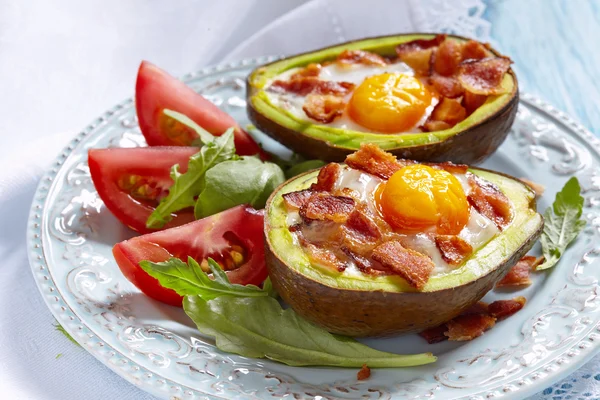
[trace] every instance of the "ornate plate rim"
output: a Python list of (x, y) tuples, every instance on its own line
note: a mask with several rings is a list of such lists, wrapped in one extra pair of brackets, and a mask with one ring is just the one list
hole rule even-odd
[[(105, 112), (75, 136), (54, 160), (39, 182), (32, 203), (28, 219), (27, 242), (29, 263), (38, 288), (48, 307), (54, 316), (80, 345), (106, 366), (131, 383), (145, 391), (157, 396), (165, 396), (165, 387), (189, 396), (201, 396), (212, 399), (224, 399), (224, 397), (194, 389), (167, 379), (140, 366), (128, 356), (119, 352), (99, 338), (82, 319), (76, 315), (60, 294), (49, 271), (42, 243), (43, 212), (46, 204), (46, 196), (62, 166), (78, 144), (114, 114), (133, 103), (133, 98), (128, 98)], [(540, 370), (545, 370), (545, 376), (511, 394), (523, 397), (535, 394), (578, 369), (600, 351), (600, 337), (593, 331), (564, 352), (568, 353), (586, 339), (593, 343), (586, 350), (572, 354), (568, 363), (561, 365), (556, 362), (560, 355), (529, 372), (526, 376), (533, 376)], [(568, 128), (600, 154), (600, 140), (581, 124), (565, 113), (557, 109), (548, 103), (530, 94), (520, 93), (520, 101), (535, 109)], [(208, 67), (182, 76), (183, 80), (253, 65), (259, 65), (278, 59), (278, 56), (264, 56)], [(596, 331), (600, 330), (600, 326), (596, 326)], [(511, 383), (500, 385), (505, 386)]]

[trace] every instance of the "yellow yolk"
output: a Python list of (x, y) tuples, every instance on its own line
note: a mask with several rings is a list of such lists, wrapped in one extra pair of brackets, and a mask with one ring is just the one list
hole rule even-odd
[(387, 183), (382, 183), (376, 193), (375, 200), (385, 220), (396, 229), (405, 232), (421, 232), (429, 228), (435, 228), (438, 234), (458, 235), (469, 220), (469, 207), (465, 193), (459, 180), (447, 171), (433, 168), (425, 165), (417, 164), (404, 167), (392, 175)]
[(427, 107), (431, 104), (432, 96), (419, 80), (412, 76), (398, 73), (385, 73), (366, 78), (354, 91), (348, 106), (349, 115), (355, 122), (371, 130), (387, 133), (402, 132), (413, 128), (425, 114)]

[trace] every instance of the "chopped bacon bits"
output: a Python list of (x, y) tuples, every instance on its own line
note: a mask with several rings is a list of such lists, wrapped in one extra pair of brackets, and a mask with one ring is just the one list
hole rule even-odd
[(524, 256), (512, 267), (502, 280), (497, 283), (495, 287), (518, 286), (527, 286), (531, 284), (530, 274), (532, 270), (543, 262), (544, 258), (542, 257)]
[(301, 69), (297, 72), (292, 75), (291, 79), (306, 77), (314, 77), (319, 76), (322, 68), (321, 64), (314, 63), (310, 63), (305, 67)]
[(491, 316), (495, 318), (499, 321), (509, 317), (517, 312), (523, 308), (526, 303), (526, 299), (522, 295), (511, 300), (500, 300), (492, 302), (488, 307), (489, 312)]
[(435, 106), (435, 107), (430, 117), (431, 120), (436, 121), (442, 121), (452, 126), (461, 121), (465, 119), (466, 115), (466, 110), (462, 106), (459, 101), (445, 97)]
[(465, 61), (460, 66), (458, 74), (458, 79), (464, 88), (471, 93), (483, 95), (494, 95), (506, 92), (501, 86), (504, 75), (508, 70), (512, 61), (507, 58), (487, 58), (480, 60)]
[(282, 195), (284, 203), (288, 211), (297, 210), (306, 204), (314, 192), (309, 189), (299, 191), (295, 192), (286, 193)]
[(470, 40), (462, 45), (462, 61), (469, 60), (478, 60), (492, 56), (492, 54), (487, 49), (484, 44), (474, 40)]
[(347, 156), (345, 161), (347, 165), (351, 167), (379, 177), (384, 179), (388, 179), (398, 170), (407, 165), (414, 163), (414, 161), (408, 160), (397, 160), (395, 156), (384, 151), (375, 144), (366, 143), (368, 144), (362, 144), (359, 150)]
[(418, 289), (422, 289), (425, 286), (434, 267), (433, 261), (426, 255), (410, 249), (404, 248), (399, 241), (389, 241), (380, 245), (373, 250), (372, 258), (380, 263), (394, 273), (399, 275), (406, 280), (408, 284)]
[(303, 247), (307, 254), (309, 259), (313, 262), (324, 267), (326, 267), (339, 272), (343, 272), (345, 270), (346, 266), (332, 251), (322, 248), (304, 240), (301, 240)]
[(371, 52), (360, 50), (344, 50), (337, 58), (337, 62), (343, 65), (362, 64), (372, 66), (384, 66), (388, 64), (388, 63), (384, 58), (377, 54)]
[(468, 170), (468, 165), (462, 164), (455, 164), (451, 162), (446, 162), (434, 164), (427, 164), (435, 168), (443, 169), (444, 170), (453, 174), (465, 174)]
[(322, 94), (326, 94), (340, 96), (346, 95), (352, 91), (355, 85), (349, 82), (344, 82), (326, 81), (318, 79), (317, 77), (310, 76), (308, 77), (300, 77), (291, 79), (288, 81), (277, 80), (272, 83), (270, 89), (274, 91), (294, 93), (303, 96), (305, 96), (311, 93)]
[(316, 191), (322, 191), (331, 192), (333, 189), (340, 175), (342, 169), (340, 165), (336, 163), (329, 163), (320, 169), (317, 179), (317, 182), (312, 185), (311, 188)]
[(360, 380), (365, 380), (369, 378), (371, 374), (370, 368), (365, 364), (363, 364), (361, 368), (358, 372), (357, 375), (357, 379)]
[(448, 328), (446, 324), (442, 324), (442, 325), (426, 329), (418, 334), (425, 339), (429, 344), (432, 344), (448, 340), (448, 338), (445, 334)]
[(367, 215), (363, 212), (357, 209), (355, 209), (348, 218), (345, 225), (342, 228), (342, 240), (345, 247), (351, 252), (361, 254), (367, 254), (374, 248), (381, 237), (382, 234), (377, 224)]
[(462, 315), (448, 322), (448, 330), (444, 333), (450, 341), (468, 341), (480, 336), (486, 331), (494, 326), (497, 318), (483, 314), (471, 314), (469, 315)]
[(512, 210), (508, 198), (493, 184), (469, 173), (468, 180), (472, 190), (467, 198), (470, 204), (480, 213), (491, 220), (501, 229), (505, 228), (510, 222), (512, 218)]
[(437, 235), (435, 238), (436, 245), (440, 251), (443, 259), (448, 263), (455, 266), (462, 264), (464, 260), (472, 254), (473, 250), (471, 245), (458, 236), (454, 235)]
[(424, 132), (432, 132), (441, 131), (446, 129), (450, 129), (452, 126), (449, 124), (443, 121), (426, 121), (425, 124), (420, 127)]
[(467, 91), (465, 91), (463, 97), (462, 103), (466, 110), (468, 115), (472, 114), (475, 110), (485, 103), (487, 99), (486, 95), (475, 94)]
[(323, 221), (327, 220), (340, 223), (344, 223), (354, 208), (355, 204), (354, 200), (351, 198), (340, 196), (336, 196), (326, 193), (317, 193), (312, 195), (304, 206), (300, 208), (299, 214), (305, 221), (318, 220)]
[(417, 50), (423, 50), (428, 49), (439, 46), (443, 42), (447, 39), (445, 34), (440, 34), (431, 39), (419, 39), (404, 43), (400, 44), (396, 47), (396, 52), (400, 58), (403, 54)]
[(537, 197), (538, 197), (542, 196), (545, 190), (545, 186), (535, 182), (523, 177), (524, 178), (519, 178), (522, 182), (526, 184), (535, 192)]
[(405, 63), (413, 69), (417, 75), (428, 76), (430, 71), (430, 67), (432, 55), (435, 49), (431, 48), (429, 49), (418, 49), (411, 51), (407, 51), (399, 55), (400, 60)]
[(331, 95), (313, 94), (309, 94), (306, 98), (302, 108), (308, 117), (322, 123), (330, 123), (343, 114), (343, 111), (346, 106), (345, 102), (342, 98)]
[(452, 98), (456, 98), (462, 96), (464, 92), (464, 89), (461, 84), (456, 77), (452, 76), (445, 76), (437, 74), (433, 74), (429, 79), (430, 83), (439, 94), (445, 97)]
[(458, 42), (454, 40), (444, 40), (439, 46), (435, 54), (433, 62), (433, 70), (439, 74), (445, 76), (450, 76), (454, 74), (459, 70), (459, 66), (462, 60), (462, 45)]

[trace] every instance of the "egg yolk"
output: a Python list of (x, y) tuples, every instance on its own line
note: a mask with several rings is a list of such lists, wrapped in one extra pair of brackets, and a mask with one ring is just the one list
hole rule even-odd
[(469, 220), (469, 207), (465, 193), (459, 180), (449, 172), (418, 164), (404, 167), (392, 175), (387, 183), (382, 183), (378, 188), (375, 199), (381, 213), (386, 221), (396, 229), (408, 232), (422, 232), (434, 227), (437, 234), (457, 235)]
[(419, 80), (412, 76), (396, 73), (386, 73), (366, 78), (354, 91), (348, 106), (349, 115), (355, 122), (369, 129), (380, 132), (387, 133), (401, 132), (406, 131), (414, 127), (424, 115), (427, 107), (431, 104), (432, 96)]

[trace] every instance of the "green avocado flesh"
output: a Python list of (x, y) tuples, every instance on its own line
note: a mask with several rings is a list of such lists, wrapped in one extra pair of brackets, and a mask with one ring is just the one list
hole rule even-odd
[[(281, 126), (313, 138), (325, 141), (337, 147), (352, 149), (358, 149), (361, 143), (367, 142), (376, 144), (383, 149), (395, 149), (437, 143), (441, 142), (491, 117), (505, 107), (515, 95), (515, 89), (516, 83), (512, 74), (507, 72), (501, 85), (506, 89), (506, 93), (495, 96), (489, 96), (485, 103), (481, 106), (467, 118), (450, 129), (432, 132), (387, 134), (377, 133), (369, 133), (332, 127), (306, 121), (275, 105), (271, 101), (265, 89), (269, 82), (282, 73), (290, 69), (305, 66), (310, 63), (318, 63), (334, 59), (344, 50), (367, 50), (386, 56), (395, 55), (395, 47), (399, 44), (418, 39), (430, 39), (435, 35), (400, 35), (362, 40), (324, 49), (275, 62), (258, 69), (250, 75), (248, 81), (252, 89), (250, 99), (253, 108), (259, 113)], [(465, 39), (451, 37), (456, 41)]]
[[(535, 210), (535, 195), (531, 189), (516, 179), (484, 170), (470, 169), (469, 171), (494, 184), (507, 196), (512, 206), (514, 217), (511, 223), (499, 234), (479, 249), (461, 266), (449, 272), (432, 276), (421, 292), (431, 292), (456, 287), (477, 280), (508, 260), (516, 252), (541, 228), (542, 218)], [(266, 215), (266, 221), (271, 228), (266, 235), (272, 252), (290, 268), (311, 280), (333, 288), (361, 291), (412, 292), (416, 291), (401, 278), (393, 275), (376, 277), (366, 275), (350, 276), (311, 264), (307, 256), (301, 247), (294, 243), (294, 239), (288, 228), (287, 221), (287, 212), (282, 198), (283, 194), (306, 189), (317, 180), (318, 170), (289, 181), (274, 194)]]

